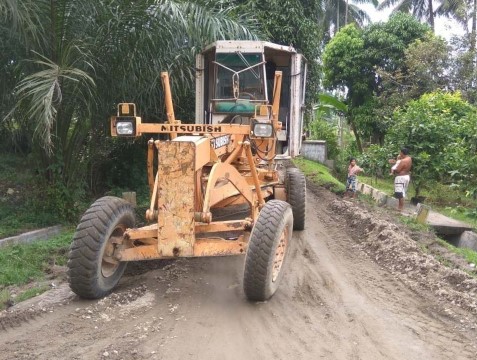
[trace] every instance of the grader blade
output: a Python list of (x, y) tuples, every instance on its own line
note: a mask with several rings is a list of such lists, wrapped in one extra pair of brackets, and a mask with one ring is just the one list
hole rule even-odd
[(191, 137), (179, 137), (172, 141), (159, 141), (155, 143), (158, 150), (158, 233), (158, 250), (162, 257), (193, 256), (195, 239), (195, 221), (194, 217), (195, 209), (195, 174), (198, 168), (202, 167), (204, 163), (208, 162), (210, 157), (210, 140), (205, 138), (189, 136)]

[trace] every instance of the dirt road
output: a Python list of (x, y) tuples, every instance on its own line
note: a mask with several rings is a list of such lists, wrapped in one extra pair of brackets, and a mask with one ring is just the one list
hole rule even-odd
[(420, 246), (424, 240), (431, 249), (433, 239), (407, 233), (396, 226), (386, 214), (338, 199), (322, 188), (308, 193), (306, 231), (294, 233), (291, 252), (282, 284), (273, 298), (266, 303), (250, 303), (245, 300), (242, 289), (243, 257), (222, 258), (184, 259), (176, 261), (133, 264), (115, 292), (101, 301), (80, 300), (63, 284), (36, 299), (16, 306), (0, 315), (0, 359), (366, 359), (477, 359), (477, 317), (476, 313), (477, 281), (462, 271), (445, 268)]

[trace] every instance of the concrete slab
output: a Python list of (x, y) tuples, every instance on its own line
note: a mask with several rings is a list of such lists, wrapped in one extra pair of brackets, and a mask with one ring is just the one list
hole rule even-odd
[(436, 212), (430, 211), (428, 216), (427, 223), (430, 226), (439, 234), (446, 235), (459, 235), (466, 231), (472, 231), (472, 226), (468, 224), (450, 218), (446, 216)]
[(362, 191), (363, 194), (367, 195), (372, 196), (373, 192), (374, 189), (370, 186), (366, 184), (363, 184)]
[[(427, 217), (424, 221), (431, 227), (433, 228), (436, 233), (451, 238), (458, 238), (463, 233), (468, 231), (469, 233), (473, 229), (471, 225), (452, 219), (439, 213), (433, 211), (427, 206), (422, 204), (418, 204), (426, 209)], [(398, 200), (393, 197), (368, 185), (363, 183), (358, 183), (358, 190), (364, 194), (370, 196), (380, 205), (384, 205), (390, 208), (396, 209), (398, 205)], [(417, 216), (419, 213), (419, 209), (415, 206), (406, 201), (405, 204), (404, 215)]]
[(22, 243), (30, 243), (39, 240), (46, 240), (55, 235), (59, 234), (63, 228), (60, 224), (56, 226), (54, 226), (42, 229), (29, 232), (16, 236), (0, 239), (0, 247), (16, 244)]
[(386, 206), (395, 209), (397, 209), (398, 205), (398, 200), (396, 198), (389, 196), (388, 196), (386, 200)]
[(372, 196), (373, 198), (376, 202), (378, 206), (382, 206), (386, 205), (388, 196), (384, 193), (379, 191), (373, 191)]
[(430, 207), (429, 206), (418, 203), (416, 207), (416, 221), (422, 224), (428, 223), (427, 222), (430, 211)]
[(457, 243), (457, 246), (460, 247), (467, 248), (472, 250), (477, 251), (477, 234), (471, 231), (464, 231), (460, 237)]

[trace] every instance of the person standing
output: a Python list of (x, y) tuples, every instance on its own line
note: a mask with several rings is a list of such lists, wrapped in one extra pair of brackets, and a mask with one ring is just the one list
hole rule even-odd
[[(400, 151), (400, 161), (397, 165), (393, 172), (395, 176), (394, 183), (394, 197), (398, 199), (398, 211), (402, 212), (404, 205), (404, 199), (406, 195), (406, 192), (410, 182), (410, 176), (412, 165), (412, 159), (407, 148), (403, 147)], [(392, 164), (396, 163), (396, 159), (392, 159), (388, 161)]]
[(346, 192), (351, 192), (351, 195), (354, 199), (356, 196), (357, 175), (359, 172), (363, 172), (363, 169), (356, 164), (356, 159), (351, 157), (350, 162), (348, 168), (347, 182), (346, 185)]

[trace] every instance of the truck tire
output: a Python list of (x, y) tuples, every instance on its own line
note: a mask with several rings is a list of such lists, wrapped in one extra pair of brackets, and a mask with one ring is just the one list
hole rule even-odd
[(265, 204), (259, 215), (256, 223), (251, 232), (245, 263), (243, 286), (246, 297), (250, 300), (255, 301), (263, 301), (269, 299), (276, 291), (280, 281), (283, 276), (283, 266), (290, 247), (290, 241), (292, 236), (293, 220), (293, 215), (292, 210), (289, 204), (283, 201), (277, 200), (271, 200)]
[(285, 182), (286, 186), (287, 198), (288, 203), (290, 204), (293, 212), (294, 222), (294, 230), (304, 230), (305, 226), (306, 200), (306, 183), (304, 174), (300, 170), (296, 168), (288, 168), (286, 174), (286, 178)]
[(128, 263), (118, 261), (110, 257), (116, 245), (111, 242), (114, 238), (122, 237), (127, 228), (133, 228), (135, 224), (135, 215), (131, 204), (122, 199), (115, 197), (107, 196), (99, 199), (85, 212), (76, 229), (68, 256), (67, 270), (70, 288), (81, 297), (91, 299), (101, 298), (109, 294), (119, 281)]

